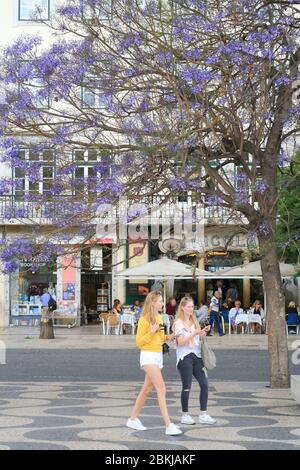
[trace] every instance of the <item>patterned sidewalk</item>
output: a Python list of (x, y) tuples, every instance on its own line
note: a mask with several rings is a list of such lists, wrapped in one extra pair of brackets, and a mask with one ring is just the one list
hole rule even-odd
[[(267, 449), (300, 450), (300, 407), (290, 396), (289, 390), (273, 390), (265, 387), (265, 383), (253, 382), (210, 382), (209, 413), (218, 420), (215, 426), (200, 425), (188, 426), (181, 425), (184, 435), (173, 437), (165, 436), (155, 394), (151, 394), (140, 418), (149, 429), (144, 432), (137, 432), (125, 427), (126, 420), (129, 415), (141, 384), (130, 382), (116, 382), (112, 384), (99, 382), (80, 383), (72, 382), (56, 383), (0, 382), (0, 450), (11, 449), (47, 449), (160, 450)], [(167, 393), (169, 411), (174, 422), (178, 424), (180, 415), (180, 384), (176, 382), (167, 382)], [(193, 384), (190, 402), (190, 412), (192, 416), (198, 417), (198, 386)]]

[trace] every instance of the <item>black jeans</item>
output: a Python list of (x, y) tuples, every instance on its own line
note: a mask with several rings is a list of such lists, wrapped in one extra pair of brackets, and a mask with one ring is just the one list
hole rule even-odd
[(207, 411), (208, 391), (208, 381), (205, 373), (203, 369), (204, 365), (202, 359), (198, 357), (193, 353), (190, 353), (182, 359), (178, 363), (177, 367), (180, 373), (182, 382), (181, 403), (183, 412), (188, 412), (188, 407), (189, 395), (192, 383), (192, 377), (194, 376), (198, 382), (200, 387), (200, 394), (199, 398), (200, 404), (200, 411)]

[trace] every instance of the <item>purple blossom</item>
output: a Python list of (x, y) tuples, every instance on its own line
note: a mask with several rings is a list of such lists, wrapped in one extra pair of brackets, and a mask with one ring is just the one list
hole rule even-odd
[(169, 181), (170, 186), (172, 189), (173, 190), (185, 190), (187, 186), (186, 180), (185, 182), (184, 179), (179, 177), (175, 177), (177, 178), (171, 178)]
[(182, 73), (183, 78), (188, 82), (194, 81), (197, 82), (205, 82), (210, 80), (213, 78), (213, 74), (211, 71), (205, 70), (198, 68), (191, 67), (191, 68), (184, 70)]
[(167, 103), (173, 103), (177, 102), (177, 100), (176, 96), (172, 95), (165, 95), (164, 97), (164, 101)]
[(236, 191), (234, 196), (234, 200), (236, 205), (243, 205), (248, 203), (249, 197), (248, 193), (245, 191)]
[(265, 223), (260, 224), (258, 228), (258, 233), (265, 236), (269, 235), (270, 231), (270, 229), (267, 223), (263, 222)]
[(281, 168), (283, 168), (289, 165), (291, 165), (290, 164), (292, 160), (292, 156), (287, 154), (287, 153), (282, 150), (281, 151), (278, 157), (278, 166)]
[(274, 81), (274, 82), (276, 86), (289, 85), (292, 81), (290, 77), (286, 76), (282, 76), (278, 78)]
[(157, 61), (163, 64), (169, 64), (173, 59), (173, 54), (167, 51), (161, 51), (163, 52), (159, 52), (156, 56)]
[(279, 247), (284, 249), (285, 248), (289, 247), (291, 243), (290, 241), (284, 241), (286, 242), (281, 242), (279, 243)]
[(81, 14), (81, 8), (78, 6), (63, 6), (58, 9), (58, 13), (63, 16), (69, 17), (73, 17)]
[(42, 40), (40, 36), (33, 36), (23, 35), (16, 39), (14, 43), (8, 47), (7, 46), (4, 50), (4, 56), (8, 58), (9, 57), (16, 57), (20, 58), (23, 57), (24, 59), (24, 55), (31, 51), (33, 48), (42, 44)]
[(180, 151), (180, 150), (182, 147), (183, 146), (179, 143), (171, 143), (167, 145), (168, 150), (175, 154)]
[(134, 33), (130, 34), (127, 34), (124, 39), (121, 40), (119, 44), (119, 50), (122, 51), (129, 49), (136, 46), (140, 46), (143, 44), (143, 40), (140, 34), (139, 33), (133, 34)]
[(268, 186), (268, 184), (262, 181), (257, 181), (255, 185), (255, 188), (258, 192), (263, 193), (267, 190)]
[(209, 207), (213, 207), (220, 206), (218, 205), (222, 202), (222, 198), (221, 197), (217, 195), (212, 195), (214, 196), (208, 196), (206, 199), (207, 204)]
[(185, 52), (185, 57), (189, 58), (187, 59), (200, 60), (202, 56), (202, 51), (199, 49), (191, 49)]
[(12, 179), (10, 178), (3, 178), (3, 176), (0, 180), (0, 196), (2, 196), (6, 194), (10, 193), (12, 186)]

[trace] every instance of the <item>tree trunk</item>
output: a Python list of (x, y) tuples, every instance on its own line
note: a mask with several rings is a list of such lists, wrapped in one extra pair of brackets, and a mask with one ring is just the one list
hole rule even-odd
[(53, 323), (53, 319), (49, 318), (49, 314), (48, 309), (43, 308), (40, 329), (40, 334), (39, 339), (55, 339), (54, 332)]
[(290, 383), (287, 334), (286, 333), (285, 310), (285, 303), (284, 294), (277, 253), (276, 244), (266, 239), (259, 239), (262, 257), (261, 264), (264, 286), (266, 294), (267, 328), (270, 372), (270, 384), (272, 388), (288, 388)]

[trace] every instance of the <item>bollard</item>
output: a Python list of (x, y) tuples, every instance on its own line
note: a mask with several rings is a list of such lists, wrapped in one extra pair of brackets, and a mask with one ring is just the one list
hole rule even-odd
[(0, 365), (6, 365), (6, 343), (4, 341), (0, 341)]
[(292, 343), (292, 349), (294, 352), (292, 353), (291, 360), (294, 365), (299, 365), (300, 363), (300, 340), (297, 340)]

